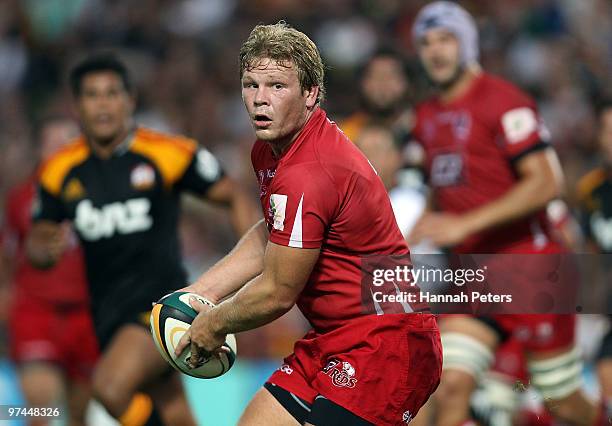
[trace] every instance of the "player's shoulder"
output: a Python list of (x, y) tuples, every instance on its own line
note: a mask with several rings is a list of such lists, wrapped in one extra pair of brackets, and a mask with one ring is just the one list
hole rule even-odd
[(80, 137), (59, 150), (55, 153), (41, 165), (39, 181), (46, 190), (53, 194), (59, 193), (64, 180), (70, 171), (87, 160), (91, 152), (89, 147), (84, 138)]
[(143, 127), (139, 127), (136, 131), (132, 147), (134, 149), (144, 149), (153, 151), (157, 150), (166, 152), (167, 151), (182, 151), (188, 154), (194, 154), (192, 153), (198, 149), (198, 143), (194, 139), (179, 135), (171, 134)]
[(594, 190), (602, 184), (606, 179), (606, 173), (604, 169), (600, 167), (598, 167), (590, 171), (580, 178), (577, 185), (578, 197), (583, 200), (590, 196)]
[(413, 131), (418, 133), (420, 126), (423, 122), (437, 113), (442, 108), (441, 103), (437, 95), (433, 95), (421, 100), (414, 105), (414, 114), (416, 118), (416, 125)]
[(193, 160), (199, 144), (193, 139), (178, 135), (174, 135), (161, 132), (147, 128), (139, 127), (136, 131), (134, 138), (129, 148), (131, 152), (146, 158), (158, 169), (163, 178), (166, 185), (170, 186), (180, 178)]
[(335, 123), (327, 118), (321, 130), (316, 135), (316, 143), (313, 145), (312, 154), (308, 154), (309, 150), (303, 150), (307, 153), (305, 165), (311, 162), (318, 164), (317, 169), (323, 172), (320, 176), (326, 176), (327, 182), (339, 187), (343, 186), (342, 182), (360, 177), (368, 179), (378, 179), (373, 168), (363, 153)]
[(480, 79), (480, 83), (478, 93), (477, 92), (478, 97), (483, 96), (487, 96), (493, 98), (498, 105), (505, 106), (506, 104), (513, 105), (520, 104), (529, 105), (533, 105), (536, 103), (529, 94), (510, 81), (499, 76), (487, 73), (483, 73)]
[[(325, 121), (320, 131), (316, 132), (311, 156), (313, 161), (320, 163), (323, 167), (330, 167), (351, 168), (355, 161), (360, 162), (363, 160), (364, 156), (357, 146), (353, 142), (335, 122), (325, 116)], [(308, 154), (311, 150), (303, 150)]]

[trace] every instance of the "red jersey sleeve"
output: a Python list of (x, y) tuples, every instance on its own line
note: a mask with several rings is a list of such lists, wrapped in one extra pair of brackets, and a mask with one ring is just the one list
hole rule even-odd
[(500, 109), (497, 115), (497, 123), (498, 139), (507, 158), (511, 160), (516, 160), (528, 153), (546, 147), (549, 141), (549, 135), (539, 114), (535, 103), (529, 96), (518, 89), (511, 86), (500, 93), (499, 103)]
[(317, 163), (302, 167), (293, 167), (279, 172), (274, 179), (271, 189), (269, 205), (269, 215), (271, 224), (269, 240), (274, 243), (286, 246), (300, 248), (321, 248), (328, 228), (332, 222), (339, 200), (337, 191), (330, 178)]

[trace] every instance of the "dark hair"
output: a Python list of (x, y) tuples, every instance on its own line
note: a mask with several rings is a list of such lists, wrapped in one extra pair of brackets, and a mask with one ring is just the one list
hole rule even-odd
[(374, 61), (380, 58), (389, 58), (397, 61), (404, 75), (406, 75), (406, 79), (408, 79), (408, 68), (406, 58), (398, 49), (391, 45), (383, 45), (374, 51), (374, 52), (357, 70), (357, 75), (358, 79), (362, 79)]
[(71, 90), (74, 96), (79, 96), (81, 93), (81, 86), (83, 78), (87, 75), (92, 73), (108, 71), (116, 73), (120, 77), (127, 92), (132, 92), (132, 82), (127, 68), (113, 53), (103, 53), (90, 56), (80, 62), (71, 70), (69, 79)]

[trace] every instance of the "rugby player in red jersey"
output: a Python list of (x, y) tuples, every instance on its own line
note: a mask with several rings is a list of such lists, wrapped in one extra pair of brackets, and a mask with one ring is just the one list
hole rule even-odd
[[(547, 142), (548, 136), (531, 98), (508, 82), (482, 71), (478, 63), (478, 34), (473, 18), (457, 4), (439, 0), (423, 8), (415, 20), (413, 33), (421, 61), (429, 78), (439, 88), (439, 94), (418, 106), (415, 137), (423, 144), (435, 206), (439, 211), (426, 214), (416, 226), (412, 236), (413, 241), (428, 240), (440, 246), (451, 247), (455, 253), (561, 253), (564, 247), (554, 241), (544, 207), (561, 192), (562, 173), (554, 151)], [(455, 426), (469, 421), (469, 400), (477, 379), (491, 364), (494, 349), (504, 337), (520, 331), (519, 339), (528, 352), (528, 365), (532, 383), (540, 392), (554, 415), (573, 424), (594, 425), (598, 414), (596, 408), (581, 393), (581, 360), (574, 342), (574, 317), (570, 315), (500, 315), (490, 318), (477, 318), (466, 316), (448, 316), (441, 323), (445, 352), (444, 371), (440, 388), (436, 394), (438, 425)], [(543, 270), (542, 257), (534, 256), (522, 265), (532, 271)]]
[(378, 254), (408, 255), (408, 249), (394, 218), (391, 205), (382, 182), (363, 155), (326, 115), (320, 104), (324, 94), (324, 68), (317, 48), (307, 36), (281, 22), (275, 25), (260, 25), (255, 27), (240, 51), (242, 95), (257, 138), (252, 151), (252, 163), (261, 188), (261, 201), (265, 219), (247, 233), (233, 251), (188, 288), (219, 304), (210, 310), (194, 300), (192, 304), (201, 311), (177, 348), (177, 354), (190, 345), (193, 363), (220, 348), (227, 334), (255, 328), (275, 320), (297, 303), (313, 328), (295, 344), (294, 351), (254, 397), (241, 417), (240, 425), (286, 425), (301, 424), (324, 425), (403, 425), (413, 417), (437, 386), (441, 369), (441, 350), (434, 316), (414, 305), (410, 314), (363, 315), (361, 303), (361, 269), (363, 256)]
[[(32, 176), (8, 192), (5, 219), (2, 231), (2, 250), (11, 268), (11, 303), (9, 313), (9, 337), (10, 357), (17, 366), (23, 395), (28, 406), (56, 406), (62, 403), (62, 395), (66, 395), (70, 416), (69, 425), (85, 425), (85, 408), (89, 400), (91, 375), (98, 356), (98, 347), (89, 311), (89, 303), (82, 251), (75, 236), (67, 229), (63, 230), (57, 246), (63, 253), (57, 264), (48, 270), (39, 270), (30, 265), (25, 256), (25, 241), (30, 229), (32, 205), (35, 197), (38, 174), (37, 169)], [(39, 158), (42, 163), (79, 133), (78, 125), (71, 119), (58, 116), (45, 119), (36, 127), (36, 139), (39, 144)], [(34, 419), (31, 424), (47, 424), (47, 419)]]

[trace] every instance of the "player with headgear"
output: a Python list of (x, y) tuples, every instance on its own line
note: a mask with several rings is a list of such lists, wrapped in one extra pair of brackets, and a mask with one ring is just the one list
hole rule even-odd
[[(424, 239), (449, 248), (455, 253), (534, 254), (523, 257), (522, 274), (528, 277), (532, 288), (538, 284), (537, 272), (548, 268), (546, 254), (562, 253), (566, 249), (555, 240), (545, 213), (545, 206), (561, 193), (562, 171), (533, 99), (509, 82), (482, 71), (478, 61), (478, 33), (473, 17), (457, 3), (436, 0), (419, 11), (413, 27), (413, 37), (425, 72), (438, 91), (437, 95), (417, 106), (417, 122), (414, 134), (426, 151), (426, 166), (437, 212), (426, 213), (415, 227), (411, 239), (417, 241)], [(574, 343), (574, 315), (496, 315), (491, 317), (449, 316), (440, 321), (444, 351), (444, 370), (441, 384), (435, 396), (438, 425), (453, 426), (469, 423), (469, 400), (477, 381), (492, 363), (494, 350), (500, 342), (511, 335), (516, 336), (527, 351), (531, 384), (542, 394), (551, 412), (559, 418), (574, 424), (591, 426), (603, 421), (602, 414), (581, 392), (581, 357)]]

